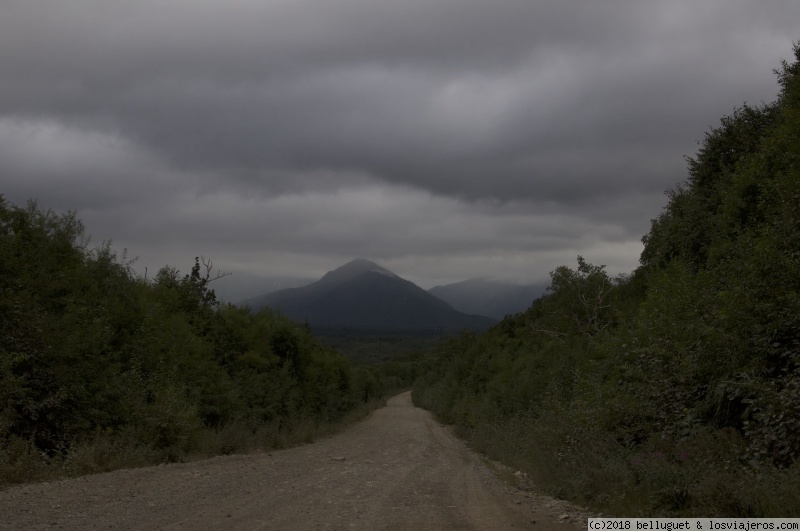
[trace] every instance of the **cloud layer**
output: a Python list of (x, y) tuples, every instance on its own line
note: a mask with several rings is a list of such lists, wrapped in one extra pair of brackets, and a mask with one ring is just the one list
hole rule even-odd
[(188, 268), (195, 255), (213, 256), (217, 265), (246, 279), (260, 275), (316, 276), (358, 255), (374, 259), (425, 286), (480, 275), (539, 281), (560, 263), (572, 263), (578, 253), (617, 272), (636, 267), (641, 238), (664, 203), (663, 192), (685, 177), (685, 161), (709, 127), (738, 105), (772, 100), (778, 89), (771, 70), (791, 54), (792, 41), (800, 38), (800, 11), (793, 1), (560, 2), (448, 0), (392, 2), (357, 0), (189, 1), (75, 2), (8, 0), (0, 17), (0, 192), (15, 203), (37, 197), (43, 206), (77, 210), (96, 239), (112, 239), (152, 269), (167, 264)]

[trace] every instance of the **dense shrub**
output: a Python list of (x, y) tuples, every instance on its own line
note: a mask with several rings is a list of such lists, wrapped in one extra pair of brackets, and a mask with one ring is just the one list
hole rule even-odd
[(209, 284), (214, 280), (206, 263), (197, 258), (189, 274), (181, 275), (176, 268), (163, 267), (152, 280), (136, 276), (124, 256), (118, 259), (108, 243), (90, 249), (82, 224), (73, 213), (57, 214), (31, 203), (24, 207), (15, 206), (0, 198), (0, 482), (32, 478), (43, 467), (74, 466), (79, 461), (103, 468), (121, 460), (113, 448), (125, 448), (134, 463), (182, 459), (194, 452), (232, 451), (245, 445), (278, 444), (292, 438), (289, 432), (339, 420), (358, 407), (383, 395), (381, 378), (366, 368), (355, 370), (341, 354), (323, 346), (305, 329), (268, 310), (253, 315), (247, 310), (219, 304)]

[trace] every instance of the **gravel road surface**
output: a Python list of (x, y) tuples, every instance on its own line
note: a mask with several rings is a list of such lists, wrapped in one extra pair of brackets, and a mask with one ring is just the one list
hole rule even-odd
[(224, 456), (203, 461), (126, 470), (46, 483), (25, 485), (0, 491), (0, 529), (238, 529), (293, 530), (343, 529), (374, 530), (525, 529), (570, 531), (586, 528), (586, 514), (557, 500), (517, 489), (500, 480), (471, 450), (433, 419), (430, 413), (412, 406), (410, 393), (404, 393), (389, 400), (387, 405), (341, 434), (301, 447), (253, 455)]

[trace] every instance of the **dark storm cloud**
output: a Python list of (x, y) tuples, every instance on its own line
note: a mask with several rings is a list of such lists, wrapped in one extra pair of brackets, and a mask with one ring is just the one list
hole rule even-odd
[[(731, 62), (732, 55), (751, 46), (740, 27), (786, 30), (781, 47), (790, 45), (788, 16), (797, 12), (790, 3), (710, 2), (691, 9), (684, 3), (596, 2), (591, 3), (459, 2), (133, 2), (12, 2), (3, 18), (0, 46), (12, 52), (2, 61), (2, 109), (7, 115), (53, 118), (113, 131), (153, 151), (179, 168), (225, 171), (268, 188), (291, 168), (313, 173), (320, 168), (367, 173), (378, 179), (415, 185), (446, 195), (515, 197), (554, 194), (561, 200), (593, 194), (598, 186), (622, 189), (647, 182), (637, 176), (644, 161), (662, 153), (680, 157), (690, 135), (698, 136), (709, 125), (694, 117), (712, 103), (725, 111), (747, 95), (770, 67), (745, 56)], [(730, 77), (730, 101), (719, 101), (719, 86)], [(654, 167), (661, 188), (674, 177)], [(599, 153), (617, 164), (594, 163)], [(754, 72), (749, 80), (740, 74), (742, 68)]]
[(269, 248), (271, 262), (292, 271), (302, 256), (328, 256), (324, 268), (355, 255), (386, 259), (413, 270), (411, 263), (454, 264), (434, 257), (458, 256), (458, 264), (495, 268), (498, 254), (518, 273), (530, 259), (548, 266), (587, 248), (596, 248), (602, 259), (625, 255), (618, 268), (634, 266), (640, 237), (663, 203), (662, 192), (685, 177), (685, 155), (691, 155), (704, 132), (737, 105), (771, 100), (778, 89), (770, 70), (791, 54), (792, 39), (800, 39), (800, 10), (795, 1), (641, 1), (411, 0), (400, 2), (353, 0), (140, 1), (136, 2), (5, 0), (0, 8), (0, 167), (5, 194), (17, 201), (32, 196), (59, 208), (76, 208), (109, 236), (168, 260), (210, 248), (245, 269), (256, 270), (267, 255), (230, 246)]

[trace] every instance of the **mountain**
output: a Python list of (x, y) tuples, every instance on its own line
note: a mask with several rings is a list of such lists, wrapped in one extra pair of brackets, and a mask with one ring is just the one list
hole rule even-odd
[(239, 306), (251, 306), (257, 297), (252, 297), (253, 293), (258, 293), (262, 296), (279, 290), (307, 285), (315, 281), (315, 278), (309, 278), (285, 276), (274, 276), (264, 277), (235, 271), (232, 275), (212, 285), (219, 300), (226, 302), (231, 302)]
[(530, 307), (532, 302), (544, 294), (548, 285), (547, 283), (525, 285), (521, 285), (484, 279), (471, 279), (462, 282), (431, 288), (428, 292), (446, 302), (459, 311), (470, 314), (485, 315), (499, 320), (508, 315), (523, 311)]
[(488, 317), (463, 313), (409, 281), (402, 278), (373, 262), (363, 259), (356, 259), (325, 275), (319, 280), (303, 287), (286, 289), (251, 299), (249, 306), (255, 311), (268, 306), (299, 322), (307, 321), (312, 328), (396, 331), (440, 331), (444, 333), (452, 333), (464, 329), (485, 330), (497, 321)]

